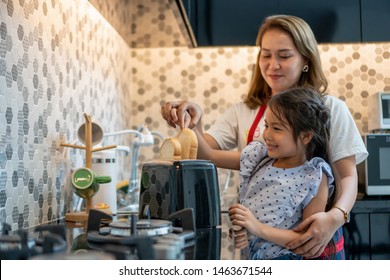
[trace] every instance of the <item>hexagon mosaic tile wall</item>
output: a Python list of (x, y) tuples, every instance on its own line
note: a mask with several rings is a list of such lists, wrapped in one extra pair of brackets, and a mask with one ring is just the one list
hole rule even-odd
[[(0, 5), (0, 220), (11, 224), (13, 230), (30, 227), (63, 217), (73, 206), (73, 196), (69, 189), (68, 175), (71, 169), (83, 165), (83, 154), (79, 151), (61, 148), (60, 141), (71, 142), (77, 138), (76, 130), (83, 121), (83, 112), (90, 114), (108, 131), (136, 128), (143, 123), (166, 136), (176, 135), (176, 131), (164, 123), (159, 114), (160, 106), (165, 100), (184, 99), (194, 99), (205, 108), (204, 124), (206, 128), (233, 103), (239, 101), (246, 92), (256, 57), (257, 47), (217, 48), (205, 48), (189, 49), (184, 47), (170, 48), (132, 49), (91, 5), (85, 0), (66, 1), (54, 0), (1, 0)], [(320, 46), (321, 57), (329, 82), (329, 93), (345, 100), (353, 115), (361, 132), (367, 133), (367, 116), (371, 113), (367, 107), (367, 97), (379, 91), (390, 91), (390, 42), (371, 44), (332, 44)], [(143, 148), (140, 157), (140, 167), (143, 161), (156, 157), (161, 141), (157, 140), (153, 148)], [(119, 177), (126, 178), (129, 174), (129, 163), (123, 158)], [(234, 179), (231, 183), (233, 195), (235, 191)], [(174, 25), (174, 22), (164, 22), (164, 26)], [(156, 1), (144, 1), (155, 5)]]
[(132, 76), (128, 63), (131, 56), (129, 47), (124, 41), (87, 1), (27, 1), (7, 0), (0, 3), (1, 20), (0, 25), (0, 145), (0, 211), (1, 223), (6, 222), (11, 225), (13, 230), (30, 227), (63, 217), (72, 206), (72, 194), (69, 190), (67, 177), (71, 169), (83, 165), (83, 153), (59, 147), (60, 142), (73, 142), (76, 138), (76, 129), (83, 121), (84, 111), (97, 119), (108, 132), (130, 126), (126, 105), (130, 103), (130, 86), (128, 78)]
[[(132, 120), (137, 123), (144, 121), (152, 128), (158, 130), (165, 135), (173, 136), (178, 132), (162, 122), (160, 115), (150, 115), (149, 111), (160, 111), (160, 105), (166, 101), (185, 99), (194, 100), (204, 107), (205, 114), (202, 119), (203, 124), (207, 128), (232, 104), (239, 101), (246, 94), (257, 52), (257, 47), (250, 47), (226, 48), (199, 48), (195, 49), (179, 48), (157, 49), (132, 49), (132, 65), (134, 73), (132, 83), (133, 91), (131, 107)], [(328, 44), (319, 46), (323, 67), (329, 83), (327, 92), (345, 101), (355, 119), (357, 126), (362, 134), (368, 132), (367, 121), (368, 115), (374, 113), (369, 110), (367, 103), (368, 96), (380, 91), (390, 91), (390, 42), (371, 44)], [(144, 158), (150, 157), (149, 151), (145, 151)]]

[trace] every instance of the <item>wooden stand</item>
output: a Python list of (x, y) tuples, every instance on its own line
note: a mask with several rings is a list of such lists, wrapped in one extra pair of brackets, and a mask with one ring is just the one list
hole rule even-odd
[[(60, 144), (61, 146), (74, 148), (78, 149), (82, 149), (86, 151), (85, 155), (86, 157), (86, 168), (92, 169), (92, 153), (98, 151), (109, 149), (116, 148), (116, 145), (111, 145), (94, 149), (92, 147), (92, 124), (91, 117), (84, 112), (85, 124), (85, 146), (75, 145), (63, 143)], [(66, 221), (78, 223), (85, 223), (88, 219), (89, 209), (90, 211), (92, 202), (91, 197), (85, 198), (86, 204), (85, 212), (66, 213), (65, 218)]]

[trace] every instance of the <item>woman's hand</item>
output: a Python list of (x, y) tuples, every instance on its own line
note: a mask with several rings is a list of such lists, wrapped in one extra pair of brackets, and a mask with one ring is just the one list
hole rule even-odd
[(171, 102), (167, 102), (164, 106), (161, 107), (161, 113), (162, 117), (166, 120), (169, 125), (175, 128), (178, 126), (182, 129), (186, 127), (193, 129), (197, 125), (200, 120), (202, 116), (202, 110), (199, 105), (191, 102), (185, 101), (175, 101)]
[(338, 227), (338, 225), (330, 213), (320, 212), (310, 216), (302, 222), (299, 226), (294, 229), (294, 231), (299, 232), (304, 232), (302, 236), (297, 239), (292, 241), (288, 243), (286, 247), (291, 250), (295, 253), (302, 256), (306, 258), (316, 258), (320, 256), (324, 250), (326, 246), (332, 238), (334, 234)]

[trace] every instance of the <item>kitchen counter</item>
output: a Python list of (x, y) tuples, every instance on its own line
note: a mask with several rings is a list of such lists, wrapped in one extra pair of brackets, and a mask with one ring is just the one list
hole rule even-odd
[[(149, 259), (150, 255), (145, 255), (141, 256), (140, 253), (144, 253), (144, 251), (153, 251), (152, 243), (159, 244), (161, 242), (155, 242), (151, 239), (145, 241), (143, 236), (138, 240), (140, 241), (138, 249), (134, 246), (123, 246), (115, 244), (101, 243), (92, 242), (88, 239), (88, 235), (85, 231), (85, 229), (75, 228), (67, 230), (71, 238), (69, 238), (67, 254), (71, 255), (84, 254), (93, 251), (100, 251), (114, 255), (116, 259)], [(221, 228), (209, 230), (201, 229), (197, 230), (195, 244), (192, 246), (187, 247), (183, 249), (181, 254), (177, 255), (177, 259), (200, 260), (219, 259), (221, 250), (220, 246), (221, 234)], [(165, 257), (162, 258), (156, 257), (158, 259), (165, 259)]]
[[(230, 223), (227, 213), (223, 212), (221, 216), (222, 224), (221, 226), (213, 230), (198, 230), (196, 236), (196, 246), (189, 249), (185, 249), (184, 259), (219, 259), (224, 260), (239, 259), (239, 251), (234, 248), (232, 241), (229, 237), (228, 234)], [(66, 223), (66, 228), (68, 244), (68, 253), (73, 254), (80, 250), (88, 250), (87, 240), (86, 239), (86, 228), (75, 227), (73, 223)]]
[(361, 195), (356, 201), (352, 210), (351, 213), (367, 213), (368, 211), (372, 213), (375, 212), (385, 212), (390, 213), (390, 196), (367, 196)]
[[(130, 229), (131, 219), (127, 218), (118, 220), (114, 215), (114, 219), (100, 211), (91, 211), (88, 224), (78, 224), (61, 220), (48, 224), (41, 225), (25, 231), (11, 232), (9, 225), (3, 224), (4, 230), (0, 240), (1, 250), (0, 259), (56, 259), (60, 260), (75, 259), (117, 259), (121, 260), (136, 259), (163, 259), (208, 260), (233, 259), (237, 256), (231, 240), (228, 236), (229, 220), (226, 212), (221, 215), (222, 225), (212, 228), (200, 228), (193, 230), (186, 228), (172, 228), (173, 232), (166, 234), (162, 234), (164, 230), (168, 233), (170, 226), (161, 228), (157, 225), (166, 221), (154, 219), (152, 224), (145, 230), (137, 224), (138, 234), (135, 238)], [(107, 227), (111, 222), (126, 226), (120, 229), (124, 237), (119, 237), (117, 228)], [(149, 231), (156, 232), (162, 231), (160, 235), (150, 236), (145, 235)], [(115, 230), (117, 235), (110, 235)]]
[[(83, 224), (65, 221), (65, 219), (57, 220), (47, 224), (43, 224), (26, 230), (12, 231), (9, 225), (3, 223), (3, 232), (0, 238), (1, 251), (0, 259), (26, 259), (39, 258), (62, 259), (94, 259), (99, 258), (132, 259), (184, 259), (207, 260), (226, 260), (237, 259), (239, 255), (228, 235), (231, 226), (226, 209), (221, 212), (221, 225), (213, 228), (199, 228), (194, 231), (190, 223), (183, 223), (182, 233), (179, 228), (173, 228), (174, 233), (152, 237), (146, 237), (137, 226), (138, 238), (132, 237), (130, 228), (131, 214), (115, 216), (113, 217), (101, 211), (91, 210), (88, 223)], [(153, 245), (168, 241), (164, 239), (180, 241), (180, 245), (175, 244), (178, 254), (173, 257), (160, 256), (155, 253), (156, 257), (152, 255), (138, 255), (136, 249), (137, 245), (140, 252), (155, 252)], [(112, 222), (126, 225), (124, 237), (110, 234), (111, 230), (108, 226)], [(164, 220), (151, 220), (155, 222)], [(183, 216), (183, 221), (188, 219)], [(156, 226), (153, 222), (152, 228)]]

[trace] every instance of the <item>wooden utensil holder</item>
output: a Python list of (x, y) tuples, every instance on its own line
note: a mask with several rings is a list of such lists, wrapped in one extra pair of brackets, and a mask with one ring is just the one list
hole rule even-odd
[[(81, 149), (85, 150), (85, 158), (86, 156), (85, 167), (91, 169), (92, 169), (92, 153), (98, 151), (115, 148), (118, 146), (114, 145), (110, 145), (93, 149), (92, 140), (92, 123), (91, 116), (84, 113), (85, 125), (85, 146), (63, 143), (59, 144), (64, 147), (68, 147), (77, 149)], [(85, 198), (86, 204), (85, 211), (69, 213), (66, 213), (65, 220), (69, 222), (81, 223), (85, 223), (88, 219), (89, 211), (91, 208), (91, 197)]]

